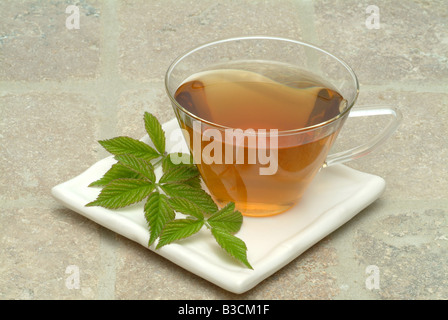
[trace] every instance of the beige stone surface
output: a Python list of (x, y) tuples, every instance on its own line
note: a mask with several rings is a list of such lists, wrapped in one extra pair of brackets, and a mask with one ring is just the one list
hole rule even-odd
[[(403, 114), (403, 119), (398, 129), (388, 141), (368, 156), (356, 160), (347, 165), (360, 170), (387, 178), (387, 191), (382, 197), (390, 199), (413, 199), (417, 200), (440, 199), (445, 199), (448, 192), (448, 184), (444, 183), (448, 178), (448, 169), (443, 159), (448, 159), (448, 143), (446, 137), (448, 133), (448, 116), (447, 93), (410, 92), (398, 90), (388, 91), (375, 92), (361, 92), (357, 106), (383, 105), (396, 107)], [(389, 122), (389, 116), (373, 117), (373, 122), (368, 118), (363, 119), (353, 118), (348, 120), (339, 138), (337, 148), (342, 149), (352, 147), (370, 139)]]
[(146, 134), (144, 126), (143, 116), (145, 112), (150, 112), (162, 123), (166, 122), (175, 117), (170, 101), (166, 93), (164, 83), (160, 81), (148, 83), (146, 88), (123, 91), (120, 96), (118, 102), (118, 113), (117, 130), (121, 132), (121, 134), (139, 138)]
[(448, 283), (446, 276), (448, 270), (445, 262), (447, 253), (446, 236), (448, 229), (446, 217), (446, 201), (414, 201), (406, 200), (406, 204), (401, 201), (379, 201), (379, 210), (375, 212), (368, 210), (356, 221), (357, 226), (346, 233), (354, 235), (351, 239), (353, 247), (354, 258), (360, 265), (377, 265), (380, 271), (380, 290), (373, 290), (375, 299), (446, 299), (446, 290)]
[[(304, 1), (300, 0), (254, 1), (167, 1), (84, 0), (73, 2), (80, 8), (80, 30), (68, 30), (65, 26), (67, 1), (49, 1), (15, 0), (0, 3), (0, 299), (358, 299), (448, 299), (447, 267), (448, 251), (448, 170), (445, 162), (448, 157), (448, 60), (448, 7), (444, 1), (376, 1), (380, 14), (380, 29), (368, 29), (366, 25), (368, 1)], [(403, 120), (397, 132), (382, 146), (369, 155), (347, 164), (353, 168), (383, 177), (388, 185), (380, 198), (350, 221), (254, 288), (241, 295), (232, 294), (181, 268), (139, 245), (102, 227), (59, 204), (50, 194), (51, 187), (77, 175), (108, 154), (98, 145), (97, 140), (125, 134), (138, 139), (144, 135), (142, 116), (145, 111), (153, 113), (163, 122), (173, 118), (173, 113), (163, 85), (164, 73), (173, 59), (191, 47), (210, 40), (249, 34), (284, 36), (314, 43), (336, 54), (352, 65), (360, 79), (361, 91), (357, 105), (394, 105), (403, 113)], [(370, 138), (384, 126), (384, 118), (350, 119), (335, 148), (344, 149)], [(369, 271), (372, 266), (379, 271), (379, 287), (368, 289)], [(79, 271), (79, 284), (73, 283), (74, 273)]]
[(69, 30), (66, 26), (66, 20), (71, 14), (66, 14), (67, 2), (63, 1), (2, 1), (0, 5), (0, 46), (1, 50), (0, 61), (2, 67), (0, 71), (0, 80), (61, 80), (73, 77), (92, 78), (96, 76), (99, 65), (100, 49), (100, 21), (101, 3), (97, 1), (81, 1), (78, 7), (80, 12), (80, 29)]
[[(387, 84), (391, 82), (404, 81), (411, 83), (438, 85), (442, 79), (448, 82), (448, 62), (446, 54), (448, 47), (446, 4), (443, 0), (439, 1), (378, 1), (374, 3), (367, 1), (341, 0), (339, 1), (316, 1), (314, 5), (315, 18), (314, 23), (316, 30), (316, 40), (319, 45), (345, 60), (354, 68), (362, 84)], [(366, 27), (366, 21), (372, 13), (366, 12), (369, 5), (376, 5), (379, 13), (379, 29), (370, 29)]]
[(301, 36), (298, 11), (299, 7), (295, 1), (212, 1), (208, 0), (179, 2), (175, 0), (167, 0), (163, 2), (139, 0), (141, 1), (123, 2), (119, 8), (119, 17), (121, 32), (119, 40), (120, 46), (120, 70), (124, 77), (131, 79), (163, 79), (166, 69), (175, 58), (187, 50), (204, 43), (218, 39), (246, 35), (272, 35), (296, 38)]
[(90, 163), (96, 159), (95, 152), (97, 145), (95, 140), (97, 127), (96, 121), (98, 114), (95, 107), (94, 98), (84, 95), (76, 95), (68, 93), (43, 93), (32, 92), (22, 95), (6, 94), (1, 97), (2, 105), (0, 110), (1, 120), (0, 120), (2, 159), (0, 166), (2, 174), (0, 177), (1, 187), (0, 199), (4, 201), (13, 200), (18, 200), (32, 196), (49, 199), (51, 188), (62, 179), (68, 179), (88, 168)]
[[(103, 270), (102, 261), (98, 258), (100, 247), (100, 233), (98, 225), (68, 210), (48, 201), (42, 203), (28, 204), (26, 200), (9, 206), (3, 206), (0, 210), (1, 234), (0, 245), (2, 249), (0, 253), (1, 264), (0, 299), (93, 299), (97, 296), (99, 277)], [(75, 272), (79, 274), (79, 282), (72, 281), (71, 277)]]

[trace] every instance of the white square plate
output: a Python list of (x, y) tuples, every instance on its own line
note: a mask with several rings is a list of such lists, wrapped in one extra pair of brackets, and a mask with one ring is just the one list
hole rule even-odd
[[(148, 246), (149, 235), (143, 211), (143, 203), (117, 210), (111, 210), (100, 207), (84, 207), (87, 203), (93, 201), (98, 195), (101, 189), (88, 187), (90, 183), (97, 180), (116, 162), (111, 156), (98, 162), (77, 177), (56, 186), (52, 189), (53, 196), (69, 208), (105, 227), (144, 246), (187, 270), (231, 292), (239, 294), (249, 290), (287, 264), (322, 239), (341, 226), (374, 201), (381, 195), (385, 187), (385, 181), (380, 177), (357, 171), (342, 165), (337, 165), (323, 169), (317, 175), (299, 204), (288, 211), (277, 216), (260, 218), (244, 217), (242, 228), (236, 235), (246, 243), (248, 250), (248, 259), (255, 270), (247, 269), (227, 255), (219, 246), (207, 230), (202, 230), (195, 236), (163, 247), (157, 250)], [(178, 127), (177, 120), (173, 119), (162, 126), (167, 135)], [(167, 150), (173, 147), (173, 143), (167, 139)], [(142, 141), (149, 142), (146, 136)]]

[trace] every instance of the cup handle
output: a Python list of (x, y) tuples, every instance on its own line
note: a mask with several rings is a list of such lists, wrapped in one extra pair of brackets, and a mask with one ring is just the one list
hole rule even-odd
[(349, 117), (379, 116), (392, 116), (391, 119), (382, 132), (366, 143), (356, 147), (329, 155), (327, 157), (324, 167), (335, 165), (350, 161), (367, 155), (379, 146), (390, 137), (399, 125), (402, 119), (402, 115), (400, 111), (393, 107), (387, 106), (366, 106), (362, 107), (358, 107), (351, 110)]

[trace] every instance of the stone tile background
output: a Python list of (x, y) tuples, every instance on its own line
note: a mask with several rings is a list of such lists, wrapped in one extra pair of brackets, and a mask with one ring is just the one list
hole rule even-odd
[[(448, 299), (448, 182), (448, 56), (448, 6), (445, 0), (374, 1), (380, 9), (380, 29), (368, 29), (365, 24), (367, 7), (372, 1), (341, 0), (337, 1), (230, 1), (82, 0), (72, 1), (2, 0), (0, 8), (0, 299)], [(385, 145), (368, 156), (350, 163), (351, 167), (384, 177), (387, 182), (386, 192), (374, 203), (350, 221), (252, 290), (242, 295), (231, 294), (184, 270), (136, 244), (103, 228), (60, 205), (50, 195), (51, 187), (75, 176), (106, 155), (95, 141), (123, 134), (139, 137), (143, 135), (141, 116), (144, 110), (152, 112), (163, 122), (173, 117), (163, 86), (164, 72), (172, 59), (194, 45), (219, 38), (251, 34), (261, 34), (290, 37), (316, 44), (346, 60), (357, 72), (362, 87), (358, 105), (389, 104), (399, 107), (404, 116), (402, 126)], [(339, 144), (343, 147), (366, 137), (365, 133), (379, 124), (359, 122), (342, 134)], [(65, 28), (66, 7), (71, 4), (77, 5), (81, 12), (79, 31)], [(366, 268), (370, 265), (378, 266), (380, 273), (380, 289), (366, 289)], [(80, 269), (80, 289), (68, 289), (66, 268), (73, 265)]]

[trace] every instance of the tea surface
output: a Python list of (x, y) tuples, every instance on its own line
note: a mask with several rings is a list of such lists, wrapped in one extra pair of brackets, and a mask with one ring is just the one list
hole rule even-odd
[(339, 108), (343, 99), (340, 94), (311, 79), (301, 79), (300, 72), (296, 79), (285, 84), (278, 82), (254, 72), (234, 69), (219, 69), (199, 73), (192, 76), (179, 87), (175, 95), (176, 100), (187, 110), (205, 120), (228, 127), (245, 129), (249, 128), (258, 129), (265, 129), (292, 130), (315, 125), (331, 119), (340, 113)]

